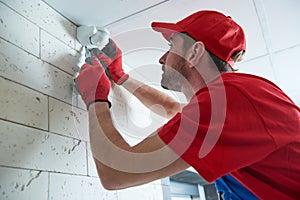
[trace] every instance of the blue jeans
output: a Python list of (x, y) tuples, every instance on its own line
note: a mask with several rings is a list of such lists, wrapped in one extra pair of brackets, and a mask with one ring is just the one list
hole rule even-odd
[(230, 175), (228, 174), (216, 180), (215, 183), (216, 188), (220, 196), (220, 199), (227, 200), (258, 200), (258, 198), (251, 192), (240, 183), (234, 178)]

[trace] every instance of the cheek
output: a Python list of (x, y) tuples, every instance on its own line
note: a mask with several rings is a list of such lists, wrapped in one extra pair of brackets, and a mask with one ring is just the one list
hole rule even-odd
[(183, 58), (184, 58), (184, 54), (185, 54), (182, 48), (180, 47), (176, 47), (172, 48), (169, 52), (171, 54), (176, 57)]
[(173, 65), (177, 63), (183, 59), (184, 58), (180, 55), (174, 52), (169, 52), (168, 57), (167, 55), (166, 61), (167, 65), (169, 63), (171, 65)]

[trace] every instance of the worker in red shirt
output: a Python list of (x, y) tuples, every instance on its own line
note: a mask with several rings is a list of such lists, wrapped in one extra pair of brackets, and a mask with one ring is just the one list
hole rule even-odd
[[(93, 59), (93, 64), (84, 64), (77, 80), (82, 98), (88, 107), (90, 132), (90, 142), (98, 173), (103, 186), (107, 189), (120, 189), (139, 185), (177, 173), (191, 166), (208, 182), (212, 182), (228, 174), (259, 199), (300, 199), (300, 110), (290, 98), (278, 87), (273, 83), (263, 78), (248, 74), (236, 73), (233, 67), (234, 63), (240, 60), (246, 49), (246, 42), (243, 30), (232, 18), (216, 11), (204, 10), (193, 14), (176, 23), (152, 22), (152, 28), (161, 33), (170, 44), (170, 48), (159, 60), (163, 72), (161, 82), (161, 86), (166, 89), (182, 92), (188, 101), (187, 105), (182, 105), (165, 94), (138, 81), (123, 71), (121, 51), (112, 40), (110, 42), (115, 49), (113, 54), (107, 55), (99, 50), (98, 59)], [(152, 111), (171, 119), (161, 127), (140, 143), (134, 146), (128, 145), (114, 126), (110, 111), (111, 104), (108, 99), (111, 83), (106, 75), (103, 67), (108, 67), (109, 76), (116, 84), (121, 85), (134, 95)]]

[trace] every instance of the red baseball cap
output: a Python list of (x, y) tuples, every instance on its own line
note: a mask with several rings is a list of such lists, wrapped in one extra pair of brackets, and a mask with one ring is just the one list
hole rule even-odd
[(236, 52), (242, 50), (246, 50), (246, 40), (245, 35), (243, 30), (232, 18), (221, 13), (216, 11), (208, 10), (203, 10), (192, 14), (189, 16), (176, 23), (157, 22), (153, 22), (151, 25), (154, 30), (162, 33), (165, 39), (169, 40), (171, 35), (176, 32), (186, 32), (197, 41), (202, 41), (204, 44), (206, 49), (224, 61), (233, 66), (234, 62), (230, 57)]

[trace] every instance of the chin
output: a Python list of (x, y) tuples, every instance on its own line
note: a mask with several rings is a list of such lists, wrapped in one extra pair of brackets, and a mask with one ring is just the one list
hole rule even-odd
[(161, 87), (167, 90), (178, 91), (176, 92), (181, 92), (180, 88), (176, 87), (172, 86), (174, 87), (171, 86), (171, 88), (169, 84), (169, 86), (164, 85), (166, 84), (161, 83)]
[(168, 90), (170, 89), (162, 82), (161, 83), (161, 87)]
[(169, 90), (169, 88), (161, 84), (161, 87), (165, 89)]

